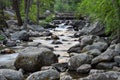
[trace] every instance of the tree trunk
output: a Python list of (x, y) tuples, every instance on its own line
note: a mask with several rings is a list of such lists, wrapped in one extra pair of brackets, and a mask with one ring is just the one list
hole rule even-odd
[(4, 18), (6, 18), (4, 16), (3, 7), (4, 6), (0, 5), (0, 29), (5, 28), (3, 27), (8, 27), (8, 26)]
[(22, 26), (23, 22), (22, 24), (21, 14), (20, 16), (20, 11), (19, 7), (20, 9), (19, 2), (18, 0), (13, 0), (13, 8), (16, 13), (17, 19), (18, 21), (18, 25), (21, 26)]
[(39, 13), (40, 9), (40, 2), (41, 1), (37, 0), (37, 18), (36, 22), (37, 20), (37, 25), (39, 25), (39, 17), (40, 11)]
[[(27, 29), (28, 19), (29, 10), (30, 6), (30, 0), (25, 0), (25, 7), (26, 5), (25, 13), (25, 17), (24, 26), (23, 24), (24, 29), (28, 30)], [(26, 1), (27, 1), (27, 2), (26, 3)]]

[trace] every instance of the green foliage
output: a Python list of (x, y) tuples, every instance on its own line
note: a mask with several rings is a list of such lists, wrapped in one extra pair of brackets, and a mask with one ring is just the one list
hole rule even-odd
[[(54, 0), (40, 0), (40, 15), (43, 15), (46, 10), (53, 10), (53, 6), (51, 9), (51, 5), (55, 4), (54, 3)], [(33, 0), (31, 5), (30, 6), (29, 15), (29, 19), (33, 21), (33, 22), (37, 22), (36, 21), (37, 15), (36, 17), (37, 13), (37, 4), (36, 6), (37, 0)], [(23, 20), (25, 17), (25, 7), (24, 3), (25, 5), (24, 0), (21, 0), (20, 12)]]
[(106, 32), (108, 33), (111, 32), (115, 32), (115, 34), (118, 29), (120, 30), (120, 12), (119, 14), (120, 10), (120, 0), (108, 0), (110, 1), (106, 0), (84, 0), (80, 3), (79, 4), (77, 9), (78, 13), (83, 14), (85, 14), (91, 17), (92, 19), (101, 21), (104, 25), (105, 23), (106, 28)]
[(0, 41), (4, 40), (6, 38), (4, 36), (0, 35)]

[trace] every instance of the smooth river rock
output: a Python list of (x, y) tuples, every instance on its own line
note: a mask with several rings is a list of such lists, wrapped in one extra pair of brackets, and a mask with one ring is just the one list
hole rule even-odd
[(29, 72), (34, 71), (41, 70), (39, 69), (43, 66), (49, 66), (54, 63), (57, 63), (58, 62), (58, 58), (57, 55), (54, 54), (51, 50), (47, 48), (44, 48), (40, 47), (42, 48), (32, 47), (28, 47), (24, 49), (23, 48), (23, 52), (22, 50), (21, 52), (16, 59), (15, 63), (14, 64), (16, 68), (17, 69), (21, 68), (26, 71), (31, 71)]

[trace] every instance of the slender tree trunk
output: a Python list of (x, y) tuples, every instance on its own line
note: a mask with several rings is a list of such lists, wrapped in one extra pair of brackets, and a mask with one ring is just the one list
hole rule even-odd
[(5, 28), (3, 27), (8, 27), (8, 26), (4, 18), (6, 17), (4, 17), (3, 6), (0, 5), (0, 29)]
[(4, 11), (3, 13), (4, 8), (1, 3), (0, 8), (0, 33), (4, 34), (4, 35), (7, 39), (7, 35), (3, 32), (5, 32), (4, 28), (8, 27), (8, 26), (4, 18), (5, 18), (4, 15)]
[(37, 25), (39, 25), (39, 17), (40, 11), (39, 13), (40, 9), (40, 2), (41, 1), (37, 0), (37, 18), (36, 22), (37, 20)]
[[(24, 26), (23, 24), (24, 29), (28, 30), (27, 29), (28, 19), (29, 10), (30, 6), (30, 0), (25, 0), (25, 4), (26, 8), (25, 11), (25, 15)], [(26, 1), (27, 1), (27, 2), (26, 3)]]
[(19, 4), (19, 0), (13, 0), (13, 8), (16, 13), (17, 18), (18, 22), (18, 25), (21, 26), (22, 26), (23, 22), (22, 24), (22, 21), (20, 13), (20, 9), (18, 8), (20, 8)]

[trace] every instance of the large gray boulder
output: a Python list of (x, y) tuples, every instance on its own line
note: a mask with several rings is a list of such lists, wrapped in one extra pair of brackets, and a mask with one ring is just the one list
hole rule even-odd
[(116, 56), (120, 54), (119, 53), (111, 49), (107, 49), (105, 52), (98, 56), (93, 59), (92, 60), (92, 64), (96, 64), (101, 62), (110, 61)]
[(22, 72), (9, 69), (0, 69), (0, 80), (23, 80), (23, 76)]
[(60, 76), (59, 72), (58, 72), (55, 70), (49, 69), (51, 70), (40, 71), (33, 73), (29, 76), (28, 77), (26, 80), (59, 80)]
[(101, 23), (97, 21), (97, 22), (90, 24), (90, 26), (85, 26), (82, 30), (90, 34), (96, 35), (100, 36), (98, 35), (101, 35), (105, 34), (105, 28), (102, 24), (101, 26)]
[(94, 56), (90, 55), (84, 53), (82, 54), (78, 54), (76, 55), (71, 57), (68, 63), (68, 69), (71, 70), (77, 70), (77, 68), (84, 64), (88, 64), (92, 62), (91, 61), (93, 57)]
[(50, 49), (46, 48), (42, 47), (44, 48), (40, 47), (41, 48), (33, 47), (28, 47), (24, 49), (23, 48), (23, 52), (22, 50), (16, 59), (15, 63), (14, 64), (17, 69), (21, 68), (26, 71), (34, 71), (41, 70), (39, 69), (43, 66), (49, 66), (54, 63), (57, 63), (58, 61), (58, 56), (53, 53)]
[(23, 30), (22, 31), (16, 32), (11, 35), (11, 40), (17, 40), (28, 41), (29, 39), (29, 33), (28, 35), (27, 31)]
[(89, 75), (90, 76), (83, 78), (78, 79), (80, 80), (118, 80), (119, 75), (120, 77), (120, 72), (112, 71), (107, 71), (109, 72), (102, 73), (98, 73)]
[(98, 49), (99, 51), (103, 51), (107, 49), (108, 45), (106, 42), (96, 42), (91, 45), (88, 45), (83, 48), (82, 50), (83, 52), (95, 49)]

